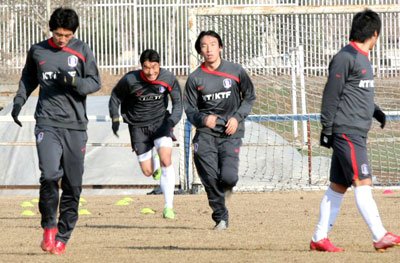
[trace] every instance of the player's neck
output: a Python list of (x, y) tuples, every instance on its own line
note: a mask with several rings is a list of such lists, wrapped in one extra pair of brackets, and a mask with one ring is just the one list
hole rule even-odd
[(368, 54), (371, 48), (371, 42), (370, 40), (366, 40), (366, 41), (362, 43), (363, 42), (353, 41), (355, 45), (357, 45), (358, 48)]
[(217, 60), (211, 63), (206, 61), (204, 63), (204, 67), (209, 70), (212, 71), (216, 70), (220, 65), (222, 62), (221, 58), (219, 57)]

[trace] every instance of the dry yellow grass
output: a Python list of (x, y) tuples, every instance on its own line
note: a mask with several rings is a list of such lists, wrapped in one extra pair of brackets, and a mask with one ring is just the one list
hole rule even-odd
[[(231, 217), (229, 230), (217, 232), (212, 230), (211, 212), (205, 194), (197, 195), (180, 195), (175, 198), (177, 220), (167, 221), (161, 217), (163, 196), (130, 196), (134, 199), (130, 206), (117, 206), (113, 205), (123, 196), (84, 196), (88, 202), (82, 207), (91, 211), (92, 215), (82, 215), (67, 247), (67, 252), (62, 256), (55, 256), (42, 252), (39, 245), (41, 239), (40, 216), (24, 217), (19, 214), (24, 210), (19, 203), (32, 199), (25, 197), (0, 197), (1, 216), (0, 262), (175, 262), (335, 262), (398, 262), (400, 255), (400, 247), (390, 249), (385, 253), (376, 253), (372, 246), (371, 236), (367, 227), (356, 209), (352, 192), (347, 193), (336, 224), (330, 235), (332, 242), (345, 248), (345, 253), (332, 253), (310, 252), (308, 246), (318, 219), (319, 204), (324, 192), (273, 192), (269, 193), (235, 193), (228, 203)], [(400, 233), (400, 191), (390, 195), (383, 195), (381, 190), (374, 192), (385, 227), (396, 233)], [(145, 207), (150, 207), (157, 211), (154, 215), (145, 215), (138, 212)], [(33, 210), (37, 213), (37, 204)]]

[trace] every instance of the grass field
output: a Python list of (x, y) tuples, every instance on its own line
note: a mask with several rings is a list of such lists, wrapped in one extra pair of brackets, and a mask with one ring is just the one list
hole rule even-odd
[[(163, 196), (134, 195), (130, 206), (118, 206), (114, 204), (125, 196), (84, 196), (87, 201), (82, 207), (88, 209), (93, 215), (82, 215), (67, 247), (67, 252), (62, 256), (55, 256), (42, 252), (39, 246), (42, 233), (37, 205), (31, 209), (37, 215), (28, 217), (19, 215), (25, 208), (20, 207), (21, 202), (31, 200), (31, 197), (0, 197), (0, 215), (0, 262), (171, 262), (351, 262), (398, 262), (400, 257), (400, 247), (389, 249), (384, 253), (376, 253), (373, 247), (370, 233), (358, 212), (354, 202), (354, 194), (351, 190), (346, 195), (335, 226), (330, 234), (330, 238), (334, 244), (346, 248), (344, 253), (311, 252), (308, 247), (318, 219), (320, 201), (324, 192), (312, 192), (235, 193), (227, 203), (231, 214), (229, 230), (217, 232), (212, 230), (211, 210), (208, 206), (206, 195), (179, 195), (175, 197), (175, 204), (177, 219), (172, 221), (164, 220), (161, 216)], [(389, 231), (400, 234), (400, 191), (385, 196), (382, 190), (376, 190), (374, 194), (385, 226)], [(138, 211), (145, 207), (149, 207), (155, 210), (156, 214), (142, 214)]]

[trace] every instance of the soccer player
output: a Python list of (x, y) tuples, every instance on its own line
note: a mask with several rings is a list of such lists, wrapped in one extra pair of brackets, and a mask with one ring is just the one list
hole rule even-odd
[(213, 230), (224, 230), (228, 227), (229, 219), (228, 209), (225, 205), (225, 197), (229, 197), (238, 180), (239, 149), (242, 143), (241, 139), (244, 135), (244, 120), (250, 112), (256, 98), (253, 84), (244, 69), (240, 65), (221, 59), (223, 44), (220, 36), (215, 31), (202, 31), (198, 37), (195, 44), (196, 51), (204, 58), (204, 62), (188, 78), (186, 83), (184, 101), (186, 115), (191, 123), (198, 129), (193, 140), (194, 146), (194, 159), (197, 170), (208, 196), (209, 204), (213, 211), (212, 217), (216, 224)]
[[(142, 172), (147, 176), (152, 176), (157, 180), (157, 162), (156, 153), (158, 152), (159, 159), (158, 160), (161, 164), (161, 179), (160, 184), (165, 200), (163, 215), (164, 218), (171, 219), (175, 219), (175, 213), (173, 207), (173, 202), (175, 182), (175, 172), (171, 161), (172, 149), (173, 144), (172, 139), (176, 140), (173, 134), (173, 128), (179, 121), (183, 112), (182, 93), (178, 81), (172, 73), (160, 67), (160, 56), (155, 50), (147, 49), (141, 54), (140, 59), (142, 70), (131, 71), (124, 76), (113, 89), (110, 99), (109, 104), (110, 117), (112, 118), (112, 129), (115, 135), (118, 136), (119, 124), (119, 108), (121, 104), (121, 113), (124, 121), (128, 124), (131, 140), (132, 148), (136, 153)], [(172, 102), (172, 112), (167, 111), (168, 104), (168, 94), (171, 98)], [(152, 151), (154, 145), (157, 151)]]
[(372, 50), (378, 38), (381, 27), (380, 17), (373, 11), (367, 9), (354, 16), (350, 33), (350, 43), (341, 49), (332, 59), (329, 66), (329, 77), (323, 93), (321, 115), (322, 132), (320, 142), (322, 146), (333, 149), (330, 176), (330, 185), (324, 196), (320, 205), (320, 218), (314, 235), (310, 244), (310, 250), (340, 252), (344, 249), (334, 246), (327, 237), (339, 212), (344, 194), (350, 186), (354, 185), (355, 200), (359, 211), (372, 233), (373, 245), (377, 251), (381, 252), (392, 246), (400, 245), (400, 237), (386, 231), (382, 224), (378, 210), (371, 191), (372, 180), (371, 171), (368, 160), (366, 143), (367, 135), (374, 117), (381, 123), (380, 128), (384, 128), (386, 119), (385, 115), (374, 102), (374, 76), (368, 55), (369, 50)]
[[(86, 99), (87, 95), (99, 90), (101, 86), (99, 74), (95, 59), (88, 45), (73, 36), (79, 25), (79, 18), (74, 10), (66, 8), (58, 8), (52, 13), (49, 24), (53, 37), (32, 46), (29, 51), (13, 106), (12, 117), (17, 124), (22, 127), (18, 117), (21, 109), (32, 92), (40, 85), (39, 97), (35, 113), (36, 124), (35, 133), (39, 164), (41, 172), (39, 209), (41, 214), (41, 225), (44, 230), (43, 240), (40, 247), (45, 251), (60, 255), (64, 253), (66, 245), (78, 219), (78, 209), (80, 196), (82, 189), (82, 179), (84, 168), (84, 158), (86, 149), (87, 133)], [(62, 197), (59, 201), (59, 187), (58, 183), (61, 179)], [(57, 212), (58, 206), (60, 213), (57, 225)]]

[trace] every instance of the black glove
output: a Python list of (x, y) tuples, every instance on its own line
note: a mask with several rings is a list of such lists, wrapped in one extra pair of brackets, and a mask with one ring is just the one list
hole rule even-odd
[(320, 141), (320, 145), (329, 149), (330, 148), (332, 147), (333, 139), (332, 135), (328, 135), (323, 133), (324, 132), (321, 132)]
[(60, 71), (57, 75), (57, 81), (62, 85), (75, 86), (76, 84), (76, 78), (71, 76), (68, 72), (60, 69)]
[(120, 124), (119, 120), (115, 120), (117, 121), (112, 121), (112, 129), (115, 136), (119, 138), (118, 132)]
[(380, 127), (383, 129), (385, 125), (386, 121), (386, 116), (384, 112), (379, 109), (374, 111), (373, 116), (377, 121), (381, 123)]
[(22, 123), (18, 120), (18, 116), (21, 110), (22, 106), (19, 104), (14, 104), (13, 107), (11, 114), (12, 118), (13, 118), (15, 123), (21, 127), (22, 127)]

